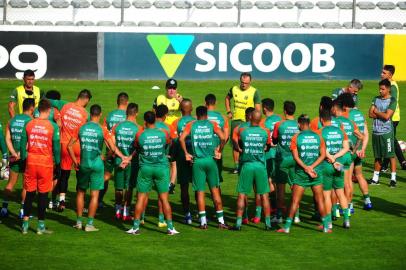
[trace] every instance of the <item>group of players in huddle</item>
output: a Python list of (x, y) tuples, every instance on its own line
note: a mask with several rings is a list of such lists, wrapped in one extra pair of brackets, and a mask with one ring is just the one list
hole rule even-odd
[[(61, 101), (59, 91), (51, 90), (37, 103), (33, 98), (25, 98), (22, 103), (22, 113), (14, 116), (9, 122), (5, 131), (5, 141), (2, 145), (3, 154), (9, 152), (10, 177), (4, 193), (5, 197), (1, 211), (2, 216), (8, 216), (8, 200), (20, 173), (24, 173), (21, 216), (23, 220), (22, 233), (27, 234), (34, 199), (38, 191), (38, 234), (53, 233), (45, 227), (45, 214), (47, 206), (63, 211), (71, 168), (76, 169), (76, 208), (77, 218), (74, 228), (89, 232), (98, 230), (94, 225), (94, 219), (100, 199), (104, 195), (108, 181), (114, 171), (115, 203), (115, 218), (133, 221), (133, 225), (126, 233), (139, 235), (148, 203), (148, 195), (152, 189), (158, 191), (159, 227), (166, 227), (169, 235), (178, 234), (173, 224), (169, 194), (174, 192), (176, 182), (181, 185), (181, 198), (186, 224), (192, 224), (192, 216), (190, 208), (189, 187), (191, 182), (197, 204), (200, 229), (208, 229), (205, 206), (205, 192), (208, 185), (215, 209), (219, 229), (240, 230), (243, 224), (260, 222), (264, 215), (265, 229), (274, 230), (276, 223), (283, 224), (276, 232), (289, 233), (292, 223), (300, 222), (299, 213), (300, 202), (306, 188), (311, 187), (314, 196), (315, 218), (321, 221), (320, 229), (324, 232), (332, 232), (332, 221), (343, 215), (343, 228), (350, 228), (350, 217), (354, 212), (352, 200), (353, 192), (353, 177), (357, 179), (364, 198), (364, 210), (372, 209), (367, 183), (362, 173), (362, 163), (368, 143), (368, 130), (364, 114), (356, 108), (357, 94), (341, 91), (334, 100), (325, 96), (320, 101), (319, 116), (312, 120), (305, 114), (295, 117), (296, 106), (293, 101), (284, 101), (282, 117), (274, 113), (275, 102), (269, 98), (261, 100), (261, 110), (251, 107), (245, 108), (245, 121), (229, 130), (228, 119), (216, 110), (216, 97), (212, 93), (205, 96), (205, 104), (193, 110), (192, 100), (183, 97), (180, 102), (181, 116), (168, 124), (168, 106), (156, 103), (153, 110), (144, 113), (142, 126), (137, 123), (138, 105), (130, 102), (128, 94), (123, 92), (117, 96), (117, 109), (108, 114), (101, 126), (102, 109), (100, 105), (95, 104), (90, 107), (90, 115), (85, 108), (92, 98), (91, 91), (83, 89), (73, 102)], [(392, 123), (391, 118), (396, 108), (396, 99), (391, 96), (391, 82), (386, 79), (379, 82), (379, 95), (374, 100), (368, 115), (374, 119), (373, 132), (374, 156), (379, 167), (382, 158), (389, 158), (394, 167), (392, 171), (391, 186), (396, 186)], [(225, 223), (221, 196), (222, 152), (228, 140), (239, 154), (236, 222), (234, 226), (229, 226)], [(256, 206), (255, 217), (248, 219), (248, 196), (254, 189)], [(90, 188), (90, 199), (85, 227), (83, 220), (85, 193)], [(285, 193), (287, 183), (293, 192), (290, 207), (286, 211)], [(134, 215), (130, 214), (134, 187), (137, 191)], [(52, 198), (48, 204), (48, 194), (52, 190)], [(354, 83), (360, 89), (358, 80)], [(166, 85), (174, 82), (171, 78)]]

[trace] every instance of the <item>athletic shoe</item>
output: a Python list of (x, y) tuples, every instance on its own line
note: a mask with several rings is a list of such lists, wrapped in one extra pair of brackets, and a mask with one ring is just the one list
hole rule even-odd
[(9, 213), (8, 214), (8, 209), (3, 207), (0, 212), (0, 217), (4, 217), (2, 218), (8, 217)]
[(54, 232), (46, 229), (47, 228), (42, 229), (38, 228), (37, 230), (37, 234), (40, 235), (47, 234), (51, 234)]
[(117, 211), (115, 215), (115, 219), (118, 220), (122, 219), (123, 216), (122, 215), (120, 211)]
[(53, 209), (53, 202), (54, 201), (50, 200), (48, 205), (48, 209)]
[(185, 215), (184, 219), (184, 223), (189, 225), (192, 224), (192, 217), (190, 213), (186, 215)]
[(89, 225), (88, 223), (85, 227), (85, 231), (88, 232), (95, 232), (100, 230), (98, 229), (93, 225)]
[(123, 221), (128, 221), (132, 220), (132, 217), (128, 215), (123, 215), (122, 218)]
[(348, 220), (346, 221), (344, 221), (343, 226), (343, 228), (348, 229), (350, 228), (350, 221)]
[(165, 222), (158, 222), (158, 227), (161, 228), (167, 227), (167, 223)]
[(238, 168), (236, 168), (231, 172), (234, 174), (238, 174), (239, 172)]
[(366, 203), (368, 204), (364, 204), (363, 210), (367, 210), (368, 211), (372, 209), (373, 208), (372, 203)]
[(299, 223), (301, 222), (300, 217), (294, 217), (294, 223), (298, 224)]
[(388, 166), (382, 165), (380, 172), (386, 173), (386, 171), (387, 173), (389, 169)]
[(28, 232), (28, 226), (26, 227), (22, 226), (21, 228), (22, 234), (27, 234)]
[(136, 235), (140, 235), (140, 231), (141, 230), (132, 228), (126, 231), (127, 234)]
[(397, 184), (397, 182), (393, 180), (391, 180), (389, 185), (391, 189), (392, 188), (395, 188)]
[(83, 228), (82, 223), (75, 223), (77, 224), (73, 225), (73, 229), (74, 228), (78, 230), (82, 230)]
[(63, 212), (65, 208), (65, 202), (63, 199), (61, 202), (60, 200), (57, 211), (59, 212)]
[(241, 226), (235, 226), (235, 225), (231, 227), (230, 226), (229, 230), (237, 231), (241, 231), (242, 227), (241, 229)]
[(206, 224), (202, 224), (197, 227), (202, 230), (207, 230), (208, 229), (208, 225)]
[(283, 233), (288, 234), (290, 233), (290, 230), (288, 229), (282, 228), (280, 229), (279, 229), (275, 232), (279, 233)]
[(248, 218), (244, 218), (243, 220), (242, 218), (242, 224), (246, 225), (249, 224), (249, 219)]
[[(19, 212), (19, 219), (23, 219), (24, 215), (24, 209), (20, 209)], [(32, 218), (32, 216), (29, 217)]]
[(351, 207), (350, 212), (351, 215), (355, 213), (355, 209), (353, 207), (352, 209)]
[(169, 194), (174, 194), (175, 193), (175, 189), (176, 185), (172, 183), (170, 183), (169, 188)]
[(251, 219), (251, 222), (255, 224), (257, 224), (261, 222), (261, 218), (257, 217), (255, 217)]
[(140, 222), (141, 225), (144, 225), (145, 224), (145, 220), (143, 219), (141, 219)]
[(229, 230), (230, 227), (226, 224), (224, 223), (219, 223), (218, 225), (218, 229), (227, 230)]
[(374, 179), (370, 179), (368, 182), (368, 184), (373, 185), (380, 185), (379, 180), (377, 181), (372, 180)]
[(323, 233), (332, 233), (332, 230), (330, 229), (323, 229)]
[(176, 228), (171, 229), (173, 230), (168, 229), (167, 231), (167, 235), (172, 235), (170, 236), (175, 235), (180, 233), (174, 229)]

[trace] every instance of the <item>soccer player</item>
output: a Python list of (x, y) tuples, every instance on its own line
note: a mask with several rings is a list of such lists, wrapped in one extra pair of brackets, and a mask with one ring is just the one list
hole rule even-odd
[[(58, 126), (58, 127), (62, 127), (61, 126), (60, 112), (55, 108), (51, 108), (51, 111), (49, 119), (50, 121), (54, 121)], [(55, 90), (50, 90), (46, 92), (45, 97), (46, 98), (52, 100), (59, 100), (61, 99), (61, 95), (59, 91)], [(33, 116), (35, 117), (33, 118), (37, 118), (39, 117), (39, 113), (38, 108), (35, 108)]]
[(362, 82), (358, 79), (352, 79), (346, 87), (333, 90), (332, 95), (332, 99), (335, 99), (340, 95), (344, 93), (350, 93), (352, 96), (355, 103), (355, 106), (358, 106), (358, 101), (359, 103), (358, 97), (358, 93), (363, 87), (363, 86)]
[(362, 160), (365, 156), (366, 149), (368, 145), (369, 138), (369, 134), (366, 120), (363, 114), (359, 109), (355, 108), (355, 104), (350, 94), (344, 93), (338, 97), (342, 100), (344, 111), (348, 111), (348, 118), (352, 121), (358, 126), (359, 130), (363, 135), (363, 137), (361, 149), (356, 150), (356, 156), (354, 162), (354, 174), (364, 198), (364, 210), (372, 210), (372, 204), (368, 189), (368, 184), (363, 175), (362, 168)]
[(265, 154), (265, 150), (269, 150), (271, 143), (271, 136), (269, 131), (261, 127), (260, 126), (261, 117), (262, 115), (260, 111), (253, 111), (251, 119), (251, 125), (248, 127), (239, 129), (238, 138), (239, 143), (235, 146), (237, 151), (240, 153), (241, 168), (237, 188), (238, 193), (237, 204), (237, 216), (236, 223), (232, 230), (241, 230), (243, 212), (246, 205), (246, 196), (252, 191), (254, 184), (257, 192), (261, 197), (265, 218), (265, 229), (272, 229), (270, 214), (270, 206), (268, 194), (270, 191), (267, 174)]
[[(205, 104), (208, 110), (208, 119), (217, 123), (221, 129), (223, 133), (228, 135), (230, 133), (229, 129), (229, 125), (227, 117), (221, 114), (220, 112), (216, 111), (216, 96), (213, 94), (208, 94), (205, 98)], [(223, 156), (222, 154), (220, 159), (216, 159), (215, 158), (219, 174), (220, 182), (220, 183), (223, 182), (222, 172), (223, 164)], [(216, 145), (219, 146), (220, 142), (219, 138), (215, 135)], [(226, 142), (228, 138), (227, 136), (226, 140)], [(220, 192), (221, 194), (221, 190), (220, 188)]]
[[(180, 144), (185, 156), (186, 160), (192, 163), (193, 185), (193, 189), (196, 193), (197, 203), (199, 214), (200, 224), (199, 229), (207, 229), (207, 223), (205, 207), (205, 190), (206, 182), (208, 184), (216, 211), (216, 216), (218, 220), (218, 228), (223, 229), (229, 229), (224, 220), (223, 208), (219, 186), (220, 186), (218, 170), (213, 170), (216, 165), (214, 158), (220, 158), (225, 141), (223, 132), (216, 122), (211, 122), (208, 118), (208, 112), (207, 107), (200, 106), (196, 108), (196, 114), (197, 120), (188, 123), (185, 127), (179, 139)], [(185, 139), (190, 136), (191, 153), (187, 148)], [(214, 133), (220, 141), (219, 146), (215, 140)]]
[(287, 183), (290, 185), (292, 184), (292, 175), (293, 177), (296, 163), (292, 155), (290, 148), (291, 140), (295, 134), (299, 132), (298, 126), (295, 120), (294, 115), (296, 108), (294, 101), (285, 101), (283, 106), (285, 119), (275, 124), (272, 136), (273, 144), (278, 145), (276, 146), (275, 165), (275, 181), (277, 188), (277, 211), (276, 220), (279, 224), (283, 222), (283, 212), (286, 208), (285, 203), (285, 187)]
[(9, 175), (8, 159), (7, 147), (3, 133), (3, 129), (1, 123), (0, 124), (0, 149), (2, 153), (1, 168), (1, 174), (3, 179), (6, 180), (9, 178)]
[[(73, 164), (73, 161), (68, 152), (67, 146), (71, 138), (77, 138), (80, 127), (86, 123), (89, 117), (88, 113), (85, 109), (92, 97), (91, 92), (86, 89), (82, 89), (78, 95), (76, 101), (72, 102), (68, 102), (60, 100), (51, 100), (51, 105), (59, 110), (61, 114), (61, 175), (57, 184), (57, 188), (59, 193), (59, 200), (58, 211), (62, 212), (65, 208), (65, 196), (68, 189), (68, 181), (70, 176), (70, 172)], [(80, 160), (80, 147), (78, 142), (73, 147), (77, 160)]]
[(356, 153), (361, 143), (364, 138), (363, 134), (360, 132), (358, 127), (355, 122), (352, 121), (345, 117), (344, 118), (343, 103), (341, 98), (337, 98), (333, 103), (332, 112), (335, 117), (335, 121), (338, 123), (338, 127), (342, 128), (348, 137), (350, 145), (350, 151), (344, 155), (348, 159), (344, 164), (344, 182), (345, 186), (344, 188), (347, 199), (351, 213), (352, 214), (354, 213), (353, 202), (352, 204), (353, 190), (353, 185), (352, 178), (354, 166), (353, 163), (357, 155)]
[[(104, 165), (101, 156), (104, 141), (113, 153), (123, 160), (122, 164), (127, 165), (131, 157), (125, 157), (115, 145), (110, 133), (99, 124), (102, 114), (101, 107), (95, 103), (90, 109), (90, 121), (82, 126), (79, 130), (77, 137), (71, 137), (67, 147), (70, 156), (74, 165), (77, 170), (77, 194), (76, 198), (77, 214), (77, 219), (74, 228), (82, 230), (82, 217), (84, 205), (84, 199), (87, 188), (90, 188), (90, 201), (88, 211), (88, 216), (87, 223), (85, 227), (86, 232), (99, 231), (94, 225), (94, 219), (98, 205), (98, 200), (99, 190), (104, 189)], [(74, 147), (79, 141), (80, 151), (80, 161), (77, 159)]]
[(323, 232), (327, 233), (329, 231), (323, 195), (323, 183), (322, 168), (321, 164), (326, 157), (325, 144), (320, 135), (315, 132), (310, 130), (310, 120), (308, 116), (303, 114), (298, 117), (298, 122), (300, 133), (295, 134), (292, 139), (290, 147), (294, 159), (296, 163), (295, 168), (295, 175), (293, 179), (292, 194), (291, 204), (284, 227), (276, 232), (289, 233), (292, 224), (292, 220), (296, 213), (303, 195), (307, 187), (311, 187), (320, 214), (322, 218), (323, 226)]
[(155, 99), (153, 104), (153, 108), (156, 109), (156, 107), (162, 104), (167, 106), (169, 111), (169, 114), (165, 121), (168, 125), (171, 125), (180, 115), (179, 108), (180, 110), (180, 104), (184, 98), (177, 92), (177, 88), (178, 84), (176, 80), (172, 78), (171, 78), (166, 81), (166, 94), (164, 95), (160, 95)]
[[(225, 105), (227, 112), (228, 118), (232, 120), (231, 123), (231, 132), (233, 132), (236, 127), (243, 122), (245, 122), (245, 110), (249, 107), (253, 107), (260, 112), (261, 108), (261, 101), (258, 90), (251, 86), (251, 81), (252, 77), (250, 73), (242, 73), (240, 76), (240, 85), (233, 86), (229, 91), (225, 98)], [(239, 153), (233, 150), (233, 157), (235, 165), (235, 169), (233, 173), (238, 173), (238, 167)], [(233, 111), (231, 111), (231, 99), (234, 99), (234, 107)]]
[[(29, 98), (33, 98), (35, 101), (35, 107), (37, 107), (40, 99), (44, 96), (44, 92), (34, 85), (35, 79), (35, 72), (29, 69), (24, 71), (23, 76), (23, 84), (14, 89), (10, 96), (10, 99), (8, 105), (8, 110), (11, 119), (17, 114), (23, 114), (23, 103), (24, 99)], [(15, 108), (17, 104), (17, 113)]]
[[(125, 221), (131, 219), (130, 210), (133, 188), (135, 187), (139, 165), (135, 150), (134, 143), (135, 136), (138, 131), (142, 130), (142, 127), (136, 123), (136, 119), (138, 112), (138, 105), (134, 103), (129, 103), (126, 112), (126, 120), (114, 126), (112, 131), (117, 147), (124, 155), (133, 157), (130, 164), (124, 168), (120, 167), (122, 159), (117, 156), (114, 161), (115, 169), (114, 181), (115, 187), (115, 217), (118, 219), (122, 218)], [(124, 206), (123, 203), (123, 196), (124, 198)], [(122, 191), (125, 190), (125, 193)]]
[(332, 203), (332, 190), (333, 188), (337, 196), (343, 211), (344, 218), (343, 227), (348, 229), (350, 226), (350, 210), (348, 207), (348, 202), (344, 192), (344, 177), (343, 168), (346, 157), (345, 156), (349, 149), (349, 140), (347, 135), (343, 129), (332, 125), (331, 120), (331, 111), (323, 110), (320, 114), (320, 118), (322, 122), (323, 128), (318, 130), (326, 144), (326, 154), (327, 162), (324, 162), (323, 167), (323, 185), (325, 205), (328, 225), (330, 230), (332, 227), (332, 212), (335, 216), (337, 205)]
[(26, 191), (26, 196), (24, 204), (24, 214), (22, 228), (22, 233), (27, 235), (29, 226), (29, 218), (31, 214), (32, 205), (36, 192), (38, 192), (38, 221), (37, 234), (48, 234), (53, 233), (45, 228), (45, 215), (47, 204), (48, 192), (52, 190), (53, 173), (54, 169), (54, 162), (58, 172), (60, 169), (60, 144), (59, 129), (56, 124), (48, 120), (51, 109), (51, 104), (46, 98), (39, 101), (38, 107), (40, 114), (38, 118), (27, 122), (22, 133), (20, 147), (21, 159), (25, 161), (26, 166), (24, 176), (24, 188)]
[[(400, 121), (400, 117), (399, 94), (399, 88), (396, 82), (393, 78), (395, 71), (395, 66), (391, 65), (384, 65), (381, 74), (381, 80), (388, 79), (391, 83), (391, 96), (396, 99), (396, 108), (394, 112), (392, 117), (392, 121), (395, 139), (394, 140), (395, 152), (398, 160), (403, 170), (406, 170), (406, 161), (397, 139), (396, 138), (396, 129)], [(389, 161), (387, 158), (382, 165), (384, 171), (386, 171), (388, 167)]]
[(170, 146), (171, 140), (168, 132), (164, 130), (155, 127), (155, 122), (156, 118), (154, 113), (150, 111), (144, 113), (145, 129), (137, 133), (135, 142), (136, 150), (139, 154), (139, 164), (140, 166), (137, 179), (137, 186), (138, 196), (135, 208), (133, 227), (127, 231), (127, 233), (136, 235), (140, 234), (140, 228), (139, 230), (141, 214), (145, 211), (145, 203), (152, 188), (154, 185), (158, 193), (159, 199), (162, 203), (167, 225), (167, 235), (174, 235), (180, 233), (174, 229), (172, 218), (172, 212), (168, 197), (169, 197), (169, 167), (166, 148)]
[[(187, 160), (181, 147), (178, 140), (175, 139), (173, 143), (173, 147), (175, 150), (176, 156), (177, 178), (179, 184), (181, 189), (181, 198), (184, 215), (184, 224), (192, 224), (192, 216), (190, 212), (189, 184), (192, 180), (192, 164)], [(174, 121), (172, 125), (172, 129), (176, 132), (178, 138), (180, 137), (186, 125), (190, 122), (196, 120), (192, 115), (193, 107), (192, 101), (189, 99), (183, 99), (180, 105), (182, 117)], [(189, 153), (192, 152), (191, 138), (188, 135), (185, 140), (187, 148)]]
[[(1, 217), (8, 217), (8, 201), (20, 174), (25, 172), (25, 165), (20, 157), (21, 140), (22, 134), (24, 131), (24, 125), (32, 119), (35, 106), (35, 100), (31, 98), (28, 98), (23, 101), (23, 114), (18, 114), (11, 119), (8, 123), (6, 131), (6, 143), (10, 153), (10, 173), (8, 182), (4, 190), (4, 198), (1, 211)], [(25, 189), (23, 189), (21, 195), (21, 207), (19, 217), (23, 218), (24, 214), (23, 210), (26, 193)]]
[[(319, 113), (324, 110), (330, 111), (332, 107), (332, 100), (330, 97), (324, 96), (323, 96), (320, 101), (319, 109)], [(313, 118), (310, 123), (310, 129), (314, 131), (316, 131), (323, 127), (322, 126), (321, 121), (319, 116), (314, 118)]]
[(373, 178), (371, 179), (370, 184), (379, 184), (379, 174), (381, 169), (382, 159), (386, 158), (390, 159), (391, 171), (391, 176), (390, 187), (396, 187), (396, 165), (394, 145), (394, 130), (391, 119), (396, 109), (396, 99), (392, 97), (390, 92), (391, 86), (391, 82), (387, 79), (379, 81), (379, 96), (375, 97), (369, 110), (369, 117), (373, 119), (373, 128), (372, 141), (374, 156), (375, 157)]
[[(113, 127), (117, 124), (125, 121), (126, 117), (126, 111), (128, 103), (129, 98), (127, 93), (122, 92), (117, 95), (117, 109), (109, 113), (103, 122), (103, 128), (106, 128), (110, 133)], [(104, 164), (105, 168), (104, 177), (104, 188), (100, 191), (99, 196), (99, 207), (103, 207), (103, 202), (104, 196), (108, 190), (109, 180), (111, 179), (114, 167), (115, 167), (114, 161), (114, 157), (109, 149), (106, 149), (106, 152)]]

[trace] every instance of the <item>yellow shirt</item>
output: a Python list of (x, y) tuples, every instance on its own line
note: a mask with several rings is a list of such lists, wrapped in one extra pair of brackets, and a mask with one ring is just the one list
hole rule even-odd
[(33, 98), (35, 101), (35, 107), (37, 107), (42, 95), (42, 94), (39, 88), (35, 86), (33, 86), (33, 92), (31, 95), (27, 94), (24, 85), (21, 85), (16, 88), (12, 93), (10, 97), (10, 101), (17, 103), (18, 112), (19, 114), (23, 113), (23, 101), (27, 98)]
[(395, 99), (396, 97), (396, 109), (392, 117), (392, 121), (393, 121), (397, 122), (400, 121), (400, 112), (399, 101), (400, 93), (399, 88), (396, 82), (397, 81), (391, 81), (391, 97), (392, 95)]
[[(167, 106), (169, 111), (165, 121), (168, 125), (171, 125), (176, 119), (180, 117), (181, 113), (180, 112), (180, 105), (179, 101), (175, 98), (167, 98), (166, 95), (160, 95), (155, 99), (154, 106), (155, 107), (162, 104), (163, 104)], [(179, 93), (178, 96), (180, 96)]]
[(234, 103), (233, 118), (232, 120), (240, 120), (245, 121), (245, 110), (250, 107), (255, 107), (255, 104), (260, 104), (261, 102), (259, 94), (256, 88), (255, 88), (251, 86), (247, 89), (245, 90), (241, 90), (239, 86), (235, 86), (230, 89), (228, 96), (234, 99)]

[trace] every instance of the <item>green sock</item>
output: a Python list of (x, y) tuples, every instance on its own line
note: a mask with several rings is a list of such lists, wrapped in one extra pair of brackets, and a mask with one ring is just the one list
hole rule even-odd
[(347, 221), (350, 219), (350, 212), (349, 208), (344, 208), (346, 209), (343, 209), (344, 220)]
[(146, 211), (142, 212), (141, 216), (141, 220), (144, 220), (145, 218), (145, 212)]
[(167, 220), (166, 219), (167, 227), (169, 230), (173, 230), (174, 228), (172, 220)]
[(248, 219), (248, 207), (245, 207), (244, 214), (244, 216), (243, 214), (244, 219)]
[(224, 214), (223, 210), (218, 210), (220, 211), (216, 211), (216, 216), (218, 220), (219, 223), (224, 224)]
[(267, 227), (271, 228), (272, 227), (271, 220), (270, 216), (266, 216), (265, 218), (265, 222), (266, 226)]
[(371, 203), (371, 200), (369, 194), (365, 194), (363, 195), (364, 201), (365, 204), (370, 203)]
[(325, 216), (321, 218), (323, 226), (324, 231), (325, 230), (328, 230), (329, 219), (328, 216)]
[(28, 229), (29, 225), (29, 220), (23, 220), (23, 222), (22, 227), (26, 229)]
[(94, 218), (92, 217), (88, 217), (87, 221), (87, 225), (93, 226), (94, 220)]
[(159, 213), (159, 221), (160, 223), (164, 223), (165, 221), (164, 214), (163, 213)]
[(38, 220), (38, 227), (39, 229), (44, 230), (45, 228), (45, 224), (44, 220)]
[(77, 216), (77, 217), (76, 223), (79, 224), (77, 223), (82, 223), (82, 216)]
[(327, 221), (329, 224), (332, 223), (332, 217), (331, 213), (326, 216), (327, 220)]
[(240, 226), (241, 228), (242, 222), (242, 217), (237, 217), (236, 221), (236, 225), (235, 226), (239, 228)]
[(299, 218), (299, 208), (297, 208), (297, 211), (295, 213), (295, 218)]
[(261, 218), (262, 207), (260, 206), (256, 206), (256, 208), (255, 217), (260, 218)]
[(138, 219), (134, 219), (133, 224), (133, 229), (135, 230), (139, 229), (140, 224), (140, 220)]
[(336, 217), (336, 213), (338, 206), (337, 204), (333, 204), (332, 209), (332, 216), (335, 217)]
[(201, 225), (207, 224), (206, 213), (205, 211), (201, 211), (200, 213), (199, 211), (199, 217)]
[(289, 217), (287, 218), (286, 219), (284, 227), (285, 230), (289, 230), (292, 224), (292, 218)]

